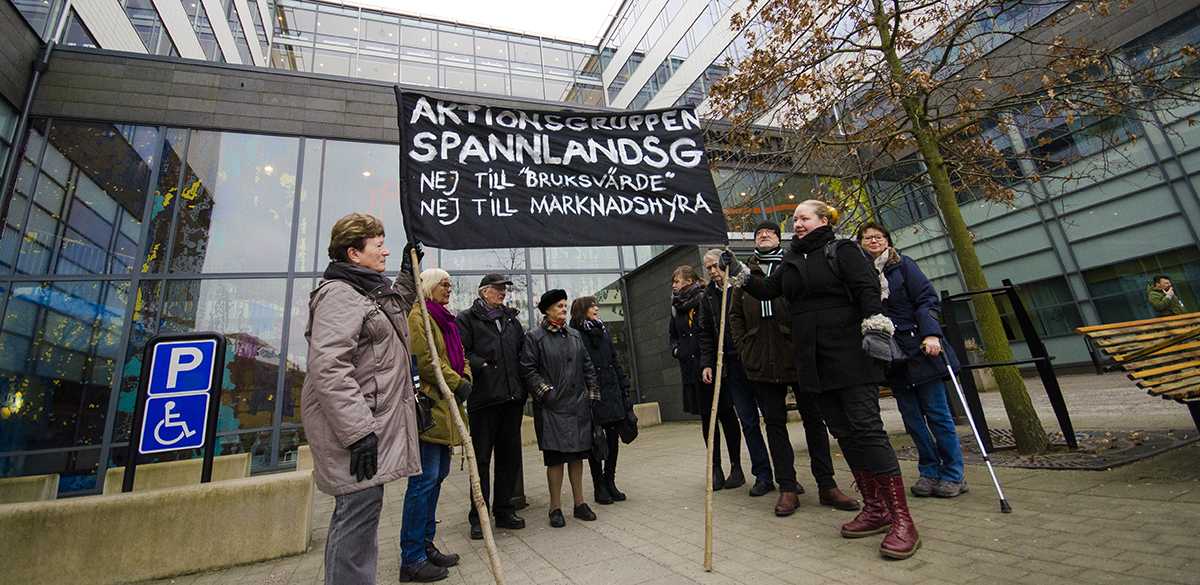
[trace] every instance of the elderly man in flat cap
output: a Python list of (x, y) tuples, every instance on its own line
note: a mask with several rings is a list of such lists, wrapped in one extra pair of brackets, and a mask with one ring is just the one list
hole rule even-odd
[[(500, 274), (487, 274), (480, 282), (477, 298), (471, 307), (458, 314), (455, 320), (475, 381), (466, 403), (471, 434), (484, 500), (494, 493), (493, 508), (497, 528), (516, 530), (524, 528), (525, 520), (517, 515), (511, 501), (522, 469), (521, 424), (527, 395), (520, 374), (520, 356), (525, 337), (518, 310), (504, 304), (511, 281)], [(471, 539), (483, 539), (478, 513), (473, 504), (469, 516)], [(494, 452), (495, 459), (494, 490), (489, 490), (489, 467)]]

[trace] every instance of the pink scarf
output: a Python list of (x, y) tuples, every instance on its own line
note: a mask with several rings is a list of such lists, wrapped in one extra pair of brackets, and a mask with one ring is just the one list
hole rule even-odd
[(465, 354), (460, 335), (454, 321), (454, 316), (441, 304), (431, 299), (426, 299), (426, 306), (432, 318), (442, 332), (450, 364), (453, 370), (461, 376), (465, 371)]

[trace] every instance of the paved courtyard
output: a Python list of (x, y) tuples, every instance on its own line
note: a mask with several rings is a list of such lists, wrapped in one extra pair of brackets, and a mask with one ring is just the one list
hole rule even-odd
[[(841, 539), (837, 528), (854, 515), (818, 505), (815, 490), (801, 496), (796, 514), (783, 519), (773, 516), (774, 492), (758, 499), (747, 496), (747, 487), (714, 493), (714, 571), (704, 571), (704, 450), (698, 423), (668, 423), (643, 430), (637, 442), (622, 447), (617, 478), (629, 500), (604, 507), (592, 503), (587, 471), (587, 500), (599, 517), (595, 522), (579, 522), (568, 515), (566, 528), (550, 528), (540, 454), (533, 445), (525, 448), (526, 529), (495, 533), (507, 584), (853, 583), (1081, 583), (1200, 583), (1200, 443), (1193, 443), (1144, 461), (1104, 471), (995, 469), (1014, 513), (1002, 515), (986, 466), (967, 466), (970, 493), (953, 500), (908, 499), (924, 544), (914, 558), (904, 561), (884, 560), (877, 551), (881, 536), (855, 540)], [(1076, 430), (1171, 429), (1197, 433), (1186, 407), (1144, 395), (1120, 375), (1062, 377), (1062, 384)], [(311, 584), (323, 582), (323, 546), (333, 498), (317, 495), (313, 539), (307, 553), (270, 562), (159, 581), (153, 584)], [(468, 539), (468, 479), (457, 459), (442, 491), (438, 545), (464, 558), (444, 583), (493, 583), (483, 542)], [(379, 584), (395, 583), (399, 573), (399, 527), (405, 481), (388, 485), (380, 530)], [(796, 448), (799, 479), (813, 489), (800, 423), (788, 425)], [(1008, 428), (998, 394), (984, 394), (983, 401), (992, 428)], [(1048, 431), (1058, 430), (1040, 385), (1029, 380), (1031, 394)], [(893, 433), (904, 432), (893, 399), (883, 399), (885, 425)], [(855, 496), (843, 459), (834, 456), (841, 489)], [(907, 483), (917, 479), (916, 462), (900, 461)], [(570, 491), (564, 487), (564, 507), (569, 513)]]

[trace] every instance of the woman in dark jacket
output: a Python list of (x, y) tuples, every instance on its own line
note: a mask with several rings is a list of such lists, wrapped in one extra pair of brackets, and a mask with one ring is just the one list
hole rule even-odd
[(566, 524), (561, 511), (561, 489), (565, 465), (569, 474), (574, 502), (573, 517), (590, 522), (597, 518), (584, 501), (582, 482), (582, 461), (589, 456), (591, 448), (592, 403), (600, 401), (596, 372), (579, 332), (566, 326), (567, 314), (567, 295), (563, 289), (554, 289), (543, 294), (537, 306), (544, 316), (541, 323), (527, 334), (521, 361), (523, 375), (527, 388), (534, 400), (534, 418), (537, 440), (546, 465), (551, 502), (549, 515), (551, 526), (560, 528)]
[(884, 556), (902, 559), (911, 557), (920, 545), (919, 535), (908, 511), (900, 468), (879, 414), (878, 383), (884, 379), (882, 369), (863, 349), (864, 333), (890, 335), (893, 326), (885, 316), (877, 273), (862, 249), (851, 240), (838, 241), (831, 228), (837, 221), (837, 212), (821, 201), (809, 200), (798, 205), (794, 215), (794, 237), (780, 267), (765, 279), (753, 275), (728, 251), (722, 257), (722, 265), (729, 265), (731, 281), (759, 300), (769, 300), (782, 295), (790, 302), (792, 338), (800, 391), (816, 393), (820, 411), (841, 449), (863, 496), (863, 509), (853, 521), (842, 526), (843, 537), (857, 538), (888, 531), (880, 549)]
[(593, 481), (595, 502), (605, 505), (626, 500), (626, 495), (618, 490), (615, 484), (615, 466), (617, 461), (619, 444), (618, 423), (624, 419), (627, 411), (632, 405), (628, 395), (631, 383), (618, 358), (607, 328), (599, 318), (599, 309), (594, 296), (579, 297), (571, 304), (571, 327), (579, 331), (592, 363), (596, 370), (600, 392), (600, 401), (593, 409), (595, 423), (603, 426), (609, 455), (602, 461), (589, 454), (589, 463)]
[(891, 389), (905, 424), (918, 450), (920, 478), (911, 488), (912, 494), (922, 497), (934, 496), (952, 498), (968, 491), (964, 479), (961, 447), (948, 402), (944, 379), (948, 374), (940, 354), (944, 352), (954, 368), (958, 370), (958, 362), (952, 351), (941, 343), (942, 330), (936, 316), (941, 310), (939, 300), (933, 286), (912, 259), (898, 253), (892, 245), (889, 231), (878, 222), (868, 222), (859, 227), (858, 240), (874, 259), (876, 268), (882, 271), (885, 303), (888, 315), (895, 327), (895, 339), (907, 358), (904, 364), (890, 372), (884, 384)]
[[(704, 383), (701, 378), (700, 351), (700, 305), (706, 284), (691, 266), (684, 265), (677, 267), (673, 274), (672, 313), (669, 330), (672, 354), (680, 363), (682, 382), (682, 399), (684, 412), (701, 416), (703, 438), (707, 446), (712, 408), (713, 385)], [(741, 443), (740, 424), (728, 393), (722, 393), (719, 400), (717, 415), (718, 429), (717, 438), (723, 429), (732, 469), (740, 469), (740, 453)], [(713, 452), (713, 491), (723, 489), (726, 479), (722, 469), (720, 444), (717, 440)]]

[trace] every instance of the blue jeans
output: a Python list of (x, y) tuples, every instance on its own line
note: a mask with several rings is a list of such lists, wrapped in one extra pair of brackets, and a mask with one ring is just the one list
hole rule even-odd
[(419, 444), (422, 471), (420, 475), (410, 476), (404, 499), (400, 532), (401, 542), (401, 566), (408, 567), (416, 564), (426, 559), (425, 542), (432, 541), (436, 532), (436, 509), (443, 480), (448, 476), (451, 459), (449, 446), (431, 443), (421, 440)]
[(961, 448), (947, 400), (946, 388), (941, 380), (936, 380), (907, 390), (892, 389), (903, 420), (909, 431), (919, 454), (919, 470), (922, 477), (958, 483), (963, 481), (963, 460)]
[(725, 355), (722, 368), (729, 373), (722, 380), (723, 385), (728, 385), (728, 390), (740, 423), (751, 461), (751, 472), (757, 481), (773, 483), (773, 475), (767, 447), (760, 428), (759, 419), (759, 407), (760, 399), (757, 386), (747, 378), (741, 359), (736, 355)]

